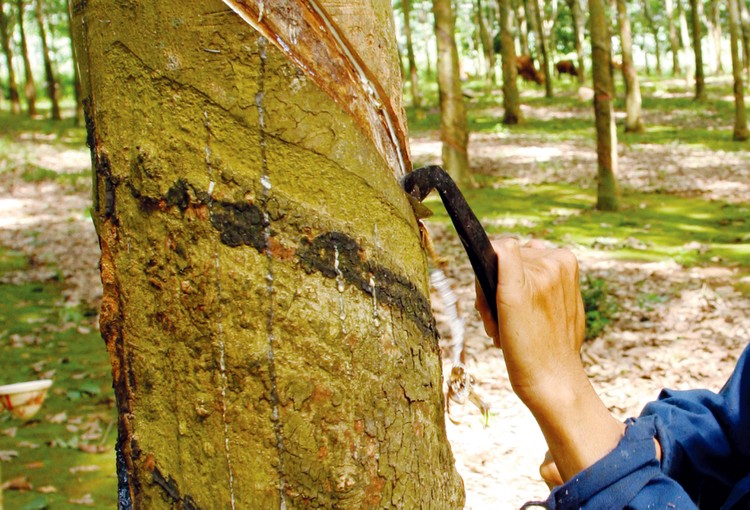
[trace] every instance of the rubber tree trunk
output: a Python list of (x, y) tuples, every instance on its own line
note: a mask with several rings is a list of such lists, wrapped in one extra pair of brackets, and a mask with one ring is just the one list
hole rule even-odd
[(0, 0), (0, 40), (5, 58), (7, 70), (8, 90), (8, 98), (10, 102), (10, 111), (14, 114), (19, 114), (21, 110), (20, 104), (20, 100), (17, 82), (13, 65), (13, 52), (11, 44), (10, 25), (9, 17), (5, 10), (5, 2)]
[(641, 132), (643, 129), (643, 124), (641, 116), (641, 111), (642, 101), (638, 76), (634, 65), (633, 56), (631, 26), (629, 16), (627, 10), (626, 0), (617, 0), (617, 16), (620, 35), (622, 54), (622, 72), (625, 84), (626, 94), (626, 109), (625, 132)]
[(117, 450), (120, 508), (362, 508), (461, 508), (465, 497), (445, 432), (440, 364), (434, 321), (429, 308), (426, 262), (415, 217), (397, 180), (409, 167), (391, 1), (233, 2), (241, 17), (218, 1), (156, 0), (133, 6), (111, 0), (73, 0), (73, 32), (83, 80), (88, 133), (95, 173), (94, 218), (100, 242), (103, 289), (101, 328), (111, 359), (119, 414)]
[(613, 87), (611, 69), (611, 48), (609, 26), (607, 19), (604, 0), (589, 0), (590, 17), (589, 15), (592, 50), (592, 69), (594, 88), (594, 106), (596, 123), (597, 141), (598, 180), (597, 209), (613, 211), (619, 209), (620, 194), (617, 179), (618, 164), (617, 153), (617, 137), (613, 107)]
[(722, 60), (722, 30), (719, 3), (719, 0), (710, 0), (707, 21), (711, 44), (713, 60), (714, 60), (714, 72), (718, 75), (724, 74), (724, 70)]
[(522, 122), (522, 114), (520, 106), (520, 98), (517, 85), (517, 79), (516, 56), (512, 25), (510, 16), (511, 10), (510, 0), (498, 0), (500, 24), (501, 52), (503, 79), (503, 94), (504, 112), (503, 123), (507, 125), (514, 125)]
[(668, 24), (668, 28), (671, 52), (673, 60), (672, 73), (676, 77), (681, 74), (680, 55), (680, 46), (679, 35), (675, 21), (675, 13), (674, 0), (665, 0), (665, 7)]
[(684, 61), (686, 66), (685, 78), (688, 83), (693, 77), (694, 70), (689, 62), (690, 48), (691, 45), (690, 40), (690, 34), (688, 26), (687, 19), (683, 5), (683, 0), (676, 0), (680, 31), (680, 39), (683, 53), (685, 57)]
[[(78, 64), (76, 60), (76, 54), (75, 50), (72, 46), (73, 43), (71, 38), (71, 52), (73, 69), (74, 98), (75, 100), (74, 125), (79, 126), (84, 122), (84, 113), (82, 99), (82, 92), (81, 79)], [(72, 33), (72, 21), (70, 3), (71, 0), (66, 0), (69, 33)]]
[(24, 93), (27, 103), (27, 112), (29, 116), (33, 116), (37, 114), (36, 105), (36, 87), (29, 57), (28, 47), (25, 30), (24, 23), (23, 24), (25, 10), (24, 0), (16, 0), (16, 5), (19, 24), (19, 29), (21, 48), (21, 53), (24, 65)]
[(750, 11), (745, 1), (738, 1), (740, 15), (743, 50), (743, 63), (746, 75), (750, 77)]
[(477, 21), (486, 70), (486, 77), (488, 89), (492, 89), (496, 82), (495, 67), (495, 55), (491, 38), (487, 26), (484, 7), (481, 0), (476, 0), (475, 9)]
[(741, 36), (740, 17), (738, 4), (738, 0), (727, 0), (728, 4), (729, 17), (730, 39), (734, 85), (735, 109), (735, 119), (733, 136), (734, 140), (739, 141), (747, 140), (750, 136), (747, 125), (744, 98), (743, 70), (741, 61), (739, 57), (739, 39)]
[(692, 36), (695, 64), (695, 94), (694, 99), (698, 101), (704, 100), (706, 96), (705, 87), (705, 82), (703, 65), (702, 46), (702, 29), (701, 25), (702, 11), (702, 0), (690, 0), (691, 8), (691, 20)]
[(655, 50), (656, 72), (657, 76), (662, 74), (661, 56), (661, 49), (659, 33), (659, 28), (655, 22), (654, 22), (650, 0), (641, 0), (641, 3), (644, 17), (654, 41)]
[(407, 55), (409, 67), (409, 73), (412, 96), (412, 104), (416, 111), (421, 108), (421, 94), (419, 88), (418, 74), (412, 39), (410, 15), (410, 0), (402, 0), (403, 13), (404, 17), (404, 31), (406, 39), (407, 49)]
[(51, 102), (51, 116), (52, 120), (61, 120), (61, 115), (59, 101), (59, 85), (55, 77), (53, 66), (47, 41), (45, 22), (43, 13), (42, 0), (36, 0), (36, 15), (40, 38), (44, 65), (47, 95)]
[(536, 36), (537, 48), (539, 59), (539, 63), (542, 68), (545, 78), (545, 95), (548, 99), (554, 97), (550, 60), (551, 56), (548, 46), (544, 28), (543, 17), (543, 5), (539, 4), (540, 0), (529, 0), (528, 5), (530, 8), (529, 16), (534, 19), (534, 31)]
[(519, 40), (519, 47), (522, 55), (530, 55), (528, 36), (529, 31), (524, 0), (513, 0), (515, 8), (516, 14), (517, 31)]
[(578, 74), (577, 78), (580, 85), (586, 82), (585, 64), (583, 46), (585, 27), (585, 17), (581, 7), (580, 0), (567, 0), (573, 21), (574, 40), (578, 64)]
[(468, 127), (467, 116), (461, 86), (460, 71), (458, 55), (454, 34), (455, 28), (455, 21), (450, 0), (433, 0), (433, 9), (438, 56), (437, 61), (439, 96), (441, 112), (441, 126), (442, 160), (445, 169), (455, 181), (461, 184), (470, 183), (471, 177), (468, 155)]

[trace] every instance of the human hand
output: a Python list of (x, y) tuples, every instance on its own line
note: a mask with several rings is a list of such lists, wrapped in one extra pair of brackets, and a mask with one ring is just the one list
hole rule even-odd
[(579, 285), (578, 263), (574, 255), (568, 250), (547, 248), (543, 242), (535, 240), (521, 246), (516, 239), (504, 239), (492, 244), (498, 254), (499, 273), (498, 278), (497, 304), (499, 325), (493, 320), (484, 296), (477, 284), (477, 307), (482, 317), (486, 331), (502, 348), (512, 386), (521, 399), (531, 407), (534, 400), (556, 390), (562, 382), (571, 379), (579, 380), (583, 370), (579, 353), (584, 338), (585, 316)]
[(502, 349), (511, 384), (515, 392), (529, 408), (540, 426), (551, 453), (552, 464), (543, 465), (543, 476), (557, 483), (556, 471), (560, 482), (570, 479), (574, 474), (592, 465), (615, 447), (624, 433), (625, 425), (614, 418), (594, 390), (587, 377), (579, 355), (584, 336), (585, 314), (579, 286), (577, 260), (570, 251), (546, 248), (541, 241), (532, 241), (522, 246), (514, 239), (505, 239), (493, 244), (498, 256), (498, 286), (497, 295), (498, 323), (494, 321), (481, 291), (477, 285), (477, 307), (483, 320), (486, 331)]

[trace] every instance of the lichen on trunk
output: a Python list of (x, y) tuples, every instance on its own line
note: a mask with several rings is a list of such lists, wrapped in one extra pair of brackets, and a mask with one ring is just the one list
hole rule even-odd
[[(434, 323), (429, 307), (426, 262), (413, 213), (394, 176), (393, 164), (358, 119), (278, 48), (218, 1), (190, 3), (167, 0), (136, 4), (89, 0), (73, 2), (74, 37), (84, 83), (89, 140), (95, 172), (94, 220), (101, 241), (103, 290), (102, 331), (111, 358), (119, 412), (118, 469), (122, 505), (140, 508), (290, 508), (313, 506), (332, 508), (428, 507), (457, 508), (463, 504), (463, 489), (445, 433), (440, 365)], [(391, 9), (385, 0), (366, 8), (382, 13)], [(391, 36), (382, 51), (395, 51)], [(399, 99), (392, 111), (403, 117)], [(380, 29), (392, 35), (392, 23)]]

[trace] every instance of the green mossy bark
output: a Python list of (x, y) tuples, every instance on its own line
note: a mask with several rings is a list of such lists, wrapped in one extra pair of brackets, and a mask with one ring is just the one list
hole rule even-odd
[(119, 437), (121, 487), (137, 508), (302, 508), (457, 508), (463, 505), (463, 490), (445, 434), (440, 364), (433, 321), (427, 303), (426, 263), (413, 213), (390, 169), (348, 115), (275, 49), (219, 2), (113, 2), (88, 0), (73, 4), (75, 42), (84, 81), (89, 137), (95, 170), (94, 220), (101, 240), (103, 289), (102, 330), (111, 357), (120, 418)]

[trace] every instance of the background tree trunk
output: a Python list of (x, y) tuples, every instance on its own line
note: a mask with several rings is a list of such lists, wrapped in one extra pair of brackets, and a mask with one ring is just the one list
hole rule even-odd
[[(82, 92), (81, 79), (78, 66), (76, 59), (75, 48), (72, 47), (73, 42), (71, 38), (71, 57), (73, 69), (73, 75), (74, 97), (75, 101), (74, 122), (75, 126), (80, 126), (84, 121), (84, 113), (82, 99)], [(68, 23), (70, 34), (73, 31), (70, 4), (70, 0), (66, 0), (67, 7), (67, 13)]]
[(704, 100), (706, 95), (705, 90), (705, 84), (702, 53), (701, 34), (702, 0), (690, 0), (691, 8), (691, 18), (693, 45), (695, 62), (695, 100)]
[(680, 54), (680, 48), (679, 35), (677, 30), (677, 26), (675, 22), (675, 17), (674, 0), (665, 0), (665, 6), (668, 23), (668, 28), (670, 45), (673, 61), (672, 72), (673, 76), (681, 75)]
[(520, 99), (517, 84), (517, 75), (515, 47), (510, 16), (511, 7), (510, 0), (498, 0), (500, 23), (501, 52), (503, 79), (503, 92), (504, 112), (503, 123), (507, 125), (514, 125), (522, 122), (522, 114), (520, 106)]
[(59, 102), (59, 86), (55, 77), (52, 61), (48, 45), (44, 18), (42, 6), (42, 0), (36, 0), (36, 16), (38, 25), (44, 64), (47, 94), (51, 102), (51, 119), (60, 121), (61, 117)]
[(407, 55), (409, 66), (409, 72), (412, 96), (412, 104), (416, 111), (421, 108), (421, 94), (419, 88), (419, 82), (415, 56), (413, 47), (410, 17), (410, 0), (402, 0), (404, 19), (404, 32), (406, 37), (407, 49)]
[(461, 184), (466, 184), (471, 180), (471, 176), (468, 155), (468, 127), (466, 111), (461, 88), (460, 69), (454, 33), (455, 29), (455, 21), (450, 0), (433, 0), (433, 8), (438, 55), (438, 83), (440, 100), (441, 118), (442, 159), (445, 169), (455, 181)]
[(748, 8), (746, 1), (742, 0), (743, 1), (738, 1), (741, 25), (741, 29), (743, 48), (743, 65), (747, 76), (750, 77), (750, 11)]
[(689, 60), (690, 50), (690, 36), (688, 26), (687, 19), (683, 5), (683, 0), (676, 0), (680, 31), (680, 39), (684, 56), (685, 54), (684, 63), (686, 67), (685, 74), (686, 81), (689, 82), (693, 79), (693, 70)]
[(722, 60), (722, 32), (719, 2), (719, 0), (710, 0), (707, 19), (715, 67), (714, 68), (714, 72), (718, 75), (724, 74), (724, 70)]
[(585, 17), (581, 7), (580, 0), (567, 0), (573, 20), (574, 40), (578, 64), (578, 74), (577, 78), (580, 85), (586, 82), (585, 62), (583, 47), (584, 34), (585, 30)]
[(493, 46), (491, 38), (487, 29), (487, 25), (485, 20), (484, 9), (481, 0), (476, 0), (476, 15), (484, 58), (487, 83), (488, 85), (488, 89), (493, 89), (492, 88), (496, 82), (495, 69), (495, 58)]
[(734, 140), (739, 141), (747, 140), (750, 136), (748, 130), (745, 110), (744, 97), (743, 70), (739, 56), (740, 18), (738, 0), (727, 0), (730, 19), (730, 39), (734, 85), (735, 109), (735, 119), (733, 136)]
[(643, 14), (654, 41), (656, 65), (656, 74), (661, 76), (662, 72), (660, 39), (659, 36), (659, 28), (654, 21), (650, 4), (650, 0), (641, 0), (642, 10), (643, 8)]
[(528, 38), (528, 21), (526, 15), (526, 11), (524, 3), (524, 0), (513, 0), (514, 2), (516, 13), (517, 32), (519, 39), (520, 50), (522, 55), (530, 55), (530, 52)]
[(643, 123), (641, 117), (641, 95), (639, 81), (633, 60), (631, 27), (627, 9), (626, 0), (617, 0), (617, 12), (622, 51), (622, 70), (626, 91), (626, 113), (625, 132), (639, 132), (643, 130)]
[[(100, 241), (103, 289), (101, 330), (111, 357), (119, 413), (118, 466), (121, 504), (144, 508), (298, 508), (314, 504), (328, 508), (461, 508), (464, 492), (445, 434), (440, 361), (429, 303), (426, 264), (414, 215), (396, 179), (409, 167), (391, 2), (248, 2), (233, 4), (246, 22), (219, 2), (152, 1), (138, 5), (101, 0), (73, 1), (74, 37), (82, 72), (89, 139), (95, 172), (94, 218)], [(271, 44), (265, 34), (283, 42), (284, 50)]]
[(7, 69), (8, 89), (8, 98), (10, 102), (11, 113), (15, 114), (19, 114), (21, 110), (19, 94), (13, 63), (13, 52), (11, 43), (10, 24), (10, 19), (8, 15), (5, 11), (5, 2), (0, 0), (0, 40), (5, 57)]
[(529, 0), (528, 5), (530, 9), (529, 17), (533, 20), (533, 28), (536, 36), (537, 54), (539, 63), (545, 77), (545, 97), (550, 98), (554, 97), (552, 79), (550, 69), (550, 64), (549, 60), (550, 56), (544, 29), (542, 14), (543, 7), (539, 4), (539, 0)]
[(22, 55), (24, 66), (24, 92), (27, 102), (27, 111), (29, 116), (33, 116), (37, 114), (36, 105), (36, 88), (28, 52), (28, 48), (24, 24), (24, 0), (17, 0), (16, 4), (19, 23), (19, 29)]
[(592, 49), (592, 70), (594, 85), (594, 103), (597, 137), (598, 185), (597, 209), (604, 210), (617, 210), (619, 206), (619, 187), (617, 181), (617, 136), (613, 108), (613, 87), (611, 69), (611, 53), (609, 27), (606, 15), (604, 0), (589, 0), (590, 14), (589, 18)]

